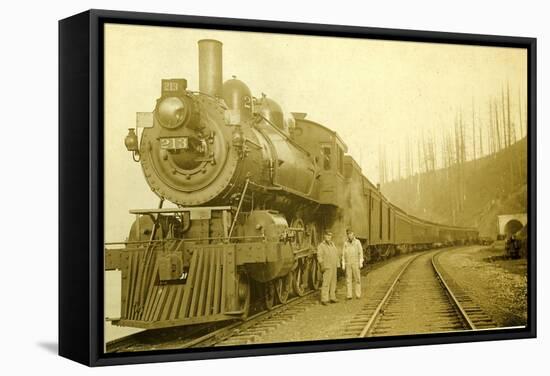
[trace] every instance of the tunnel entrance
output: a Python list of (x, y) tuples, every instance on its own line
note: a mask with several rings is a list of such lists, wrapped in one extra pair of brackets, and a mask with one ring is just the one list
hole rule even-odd
[(515, 219), (511, 219), (511, 220), (507, 222), (504, 228), (504, 233), (508, 236), (510, 236), (516, 233), (520, 230), (521, 230), (523, 226), (521, 222), (520, 221)]

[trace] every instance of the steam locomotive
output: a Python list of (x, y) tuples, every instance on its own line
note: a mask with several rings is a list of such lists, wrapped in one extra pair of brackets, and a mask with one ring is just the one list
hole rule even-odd
[[(188, 90), (186, 79), (162, 79), (160, 96), (153, 111), (137, 113), (136, 128), (130, 128), (124, 144), (142, 168), (145, 179), (160, 201), (158, 208), (130, 210), (136, 217), (122, 249), (107, 246), (105, 252), (105, 270), (119, 269), (122, 275), (121, 312), (117, 325), (151, 329), (245, 318), (249, 314), (251, 303), (260, 301), (267, 310), (279, 303), (284, 304), (291, 294), (301, 296), (309, 289), (317, 289), (322, 281), (316, 258), (316, 248), (323, 230), (330, 229), (342, 240), (346, 228), (351, 228), (362, 242), (367, 259), (381, 259), (412, 250), (430, 247), (437, 243), (461, 243), (475, 241), (478, 235), (477, 230), (435, 224), (409, 215), (386, 200), (377, 186), (370, 183), (354, 160), (347, 153), (346, 145), (336, 132), (307, 118), (306, 113), (294, 113), (286, 120), (280, 105), (265, 95), (254, 97), (246, 84), (234, 77), (222, 83), (222, 43), (215, 40), (199, 40), (199, 91)], [(166, 201), (171, 202), (176, 207), (164, 207)]]

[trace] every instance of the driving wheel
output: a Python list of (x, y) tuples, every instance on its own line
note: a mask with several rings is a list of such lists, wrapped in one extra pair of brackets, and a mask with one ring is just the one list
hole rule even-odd
[(320, 267), (316, 259), (312, 259), (311, 262), (310, 273), (311, 285), (314, 290), (318, 290), (321, 286), (322, 280), (322, 273), (320, 269)]
[(275, 300), (275, 287), (273, 281), (269, 281), (264, 284), (264, 300), (267, 310), (271, 310), (273, 308)]
[(300, 260), (297, 267), (293, 272), (293, 285), (294, 293), (298, 296), (304, 296), (308, 286), (307, 275), (307, 270), (304, 260)]
[(281, 304), (285, 304), (287, 302), (291, 287), (291, 275), (290, 273), (285, 276), (277, 279), (275, 283), (275, 287), (276, 293), (278, 300)]

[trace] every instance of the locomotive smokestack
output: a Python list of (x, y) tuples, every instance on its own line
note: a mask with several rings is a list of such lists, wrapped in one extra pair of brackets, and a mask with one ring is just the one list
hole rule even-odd
[(208, 39), (203, 39), (198, 42), (199, 50), (199, 91), (212, 96), (222, 96), (222, 43), (216, 40)]

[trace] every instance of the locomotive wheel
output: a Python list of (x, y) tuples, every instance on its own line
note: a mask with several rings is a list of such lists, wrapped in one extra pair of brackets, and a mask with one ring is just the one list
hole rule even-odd
[(274, 306), (276, 293), (275, 288), (273, 281), (269, 281), (264, 284), (264, 300), (267, 310), (271, 310)]
[(307, 269), (303, 262), (299, 262), (298, 266), (296, 268), (293, 272), (293, 287), (294, 291), (297, 296), (304, 296), (307, 289)]
[(278, 300), (281, 304), (285, 304), (287, 302), (288, 298), (291, 288), (292, 277), (290, 273), (285, 276), (277, 279), (275, 282), (275, 289)]
[(238, 289), (237, 290), (240, 308), (242, 312), (242, 318), (244, 319), (248, 316), (250, 307), (251, 295), (251, 289), (248, 276), (243, 273), (239, 273)]
[(311, 285), (314, 290), (318, 290), (321, 286), (322, 280), (322, 273), (320, 269), (320, 267), (316, 259), (315, 259), (311, 261), (310, 271), (310, 275)]

